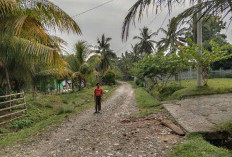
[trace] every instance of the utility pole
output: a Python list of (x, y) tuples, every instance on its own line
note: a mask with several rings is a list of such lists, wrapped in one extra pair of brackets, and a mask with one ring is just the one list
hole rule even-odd
[[(202, 19), (200, 19), (202, 16), (202, 9), (197, 15), (198, 20), (197, 25), (197, 43), (198, 45), (202, 45)], [(202, 69), (200, 64), (197, 68), (197, 86), (200, 87), (202, 86)], [(202, 52), (199, 48), (198, 52), (201, 56), (202, 54)], [(202, 0), (198, 0), (198, 4), (201, 4), (202, 2)]]

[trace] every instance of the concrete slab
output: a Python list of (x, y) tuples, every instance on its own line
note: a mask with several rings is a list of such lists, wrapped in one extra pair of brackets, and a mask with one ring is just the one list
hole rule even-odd
[(183, 100), (170, 104), (164, 104), (164, 106), (167, 110), (184, 129), (188, 132), (214, 132), (215, 130), (215, 125), (224, 122), (232, 120), (232, 94), (221, 94), (222, 95), (199, 96), (201, 97), (190, 98)]

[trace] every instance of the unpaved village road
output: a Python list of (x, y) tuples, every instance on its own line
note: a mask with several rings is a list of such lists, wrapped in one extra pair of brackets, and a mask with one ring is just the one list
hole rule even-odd
[(47, 133), (41, 137), (26, 145), (24, 144), (19, 145), (20, 149), (8, 149), (5, 153), (1, 151), (0, 156), (25, 157), (88, 157), (141, 157), (145, 156), (149, 157), (166, 156), (171, 146), (181, 140), (179, 136), (172, 134), (171, 130), (161, 125), (160, 120), (167, 118), (164, 113), (160, 113), (144, 118), (133, 118), (133, 117), (137, 111), (134, 91), (128, 83), (122, 83), (122, 85), (114, 92), (110, 98), (103, 103), (102, 110), (103, 110), (101, 114), (94, 114), (94, 109), (93, 107), (87, 110), (75, 117), (71, 118), (63, 123), (60, 127)]

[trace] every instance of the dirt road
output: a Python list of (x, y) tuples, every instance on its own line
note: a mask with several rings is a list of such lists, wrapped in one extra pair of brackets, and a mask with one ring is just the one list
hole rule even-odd
[(103, 103), (101, 114), (94, 114), (94, 108), (89, 109), (75, 117), (71, 118), (55, 130), (50, 132), (35, 140), (30, 145), (22, 145), (19, 150), (14, 151), (10, 151), (6, 154), (0, 154), (0, 156), (41, 157), (50, 157), (54, 156), (59, 157), (106, 157), (110, 156), (119, 157), (119, 156), (126, 157), (141, 157), (146, 156), (150, 157), (161, 156), (166, 156), (166, 153), (170, 146), (181, 140), (179, 136), (171, 134), (171, 130), (165, 127), (160, 124), (160, 119), (166, 118), (163, 113), (156, 114), (146, 118), (132, 118), (137, 111), (134, 91), (129, 84), (123, 83), (114, 93), (110, 98)]

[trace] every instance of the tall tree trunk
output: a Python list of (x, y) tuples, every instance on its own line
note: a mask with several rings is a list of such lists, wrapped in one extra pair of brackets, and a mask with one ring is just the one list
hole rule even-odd
[(193, 39), (194, 43), (197, 43), (197, 26), (198, 16), (194, 16), (193, 19), (193, 29), (192, 27)]
[[(7, 80), (8, 88), (7, 94), (10, 95), (9, 98), (10, 103), (9, 101), (10, 113), (12, 112), (11, 106), (12, 106), (11, 98), (12, 100), (11, 95), (11, 89), (12, 91), (9, 77), (9, 73), (7, 68), (5, 65), (4, 69), (5, 67), (6, 80)], [(12, 120), (12, 115), (10, 116), (11, 118)]]
[(178, 82), (179, 80), (179, 74), (177, 74), (179, 73), (175, 74), (175, 81)]
[(11, 89), (12, 91), (9, 77), (9, 73), (7, 67), (5, 65), (4, 69), (5, 68), (6, 79), (7, 81), (7, 87), (8, 85), (6, 93), (10, 95), (11, 93)]
[[(202, 12), (201, 10), (198, 14), (198, 18), (197, 29), (197, 43), (198, 45), (202, 45), (202, 19), (200, 19), (202, 16)], [(202, 69), (200, 64), (197, 68), (197, 86), (200, 87), (202, 86)], [(201, 50), (198, 50), (198, 52), (201, 56), (202, 54)], [(202, 4), (202, 0), (198, 0), (199, 5), (201, 2)]]

